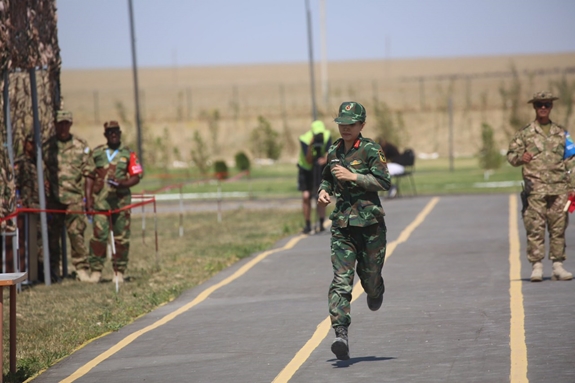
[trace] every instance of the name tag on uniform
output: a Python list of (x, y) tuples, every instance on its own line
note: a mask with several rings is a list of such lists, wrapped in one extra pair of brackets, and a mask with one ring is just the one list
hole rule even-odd
[(120, 160), (120, 162), (126, 162), (129, 160), (125, 157), (121, 157)]

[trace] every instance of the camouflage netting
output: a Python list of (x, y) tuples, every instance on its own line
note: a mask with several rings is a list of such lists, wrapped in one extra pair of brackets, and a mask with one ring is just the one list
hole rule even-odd
[[(21, 150), (21, 142), (24, 135), (33, 132), (32, 103), (30, 84), (30, 69), (35, 68), (38, 100), (39, 116), (43, 141), (53, 132), (53, 124), (55, 111), (60, 108), (60, 74), (61, 62), (57, 34), (57, 21), (55, 0), (0, 0), (0, 71), (2, 75), (0, 79), (0, 89), (4, 88), (5, 73), (8, 72), (10, 116), (14, 142), (15, 154)], [(2, 132), (3, 143), (6, 143), (6, 123), (4, 113), (0, 113), (0, 128)], [(3, 111), (5, 100), (1, 96), (0, 101)], [(2, 154), (2, 161), (7, 161), (7, 154)]]

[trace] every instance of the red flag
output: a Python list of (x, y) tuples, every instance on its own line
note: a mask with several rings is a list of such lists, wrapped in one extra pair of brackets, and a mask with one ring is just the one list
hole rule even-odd
[(136, 152), (131, 152), (130, 157), (130, 159), (128, 167), (129, 175), (132, 176), (137, 175), (143, 173), (143, 170), (135, 153)]

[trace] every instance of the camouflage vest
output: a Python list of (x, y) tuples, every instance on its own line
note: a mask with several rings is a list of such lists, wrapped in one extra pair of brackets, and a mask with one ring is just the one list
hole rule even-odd
[(118, 189), (108, 184), (107, 181), (111, 177), (117, 180), (121, 180), (129, 178), (128, 168), (131, 151), (128, 147), (121, 146), (117, 149), (112, 149), (106, 144), (94, 148), (93, 157), (96, 168), (96, 176), (93, 189), (94, 207), (95, 210), (104, 210), (116, 209), (131, 204), (131, 192), (129, 188), (124, 188)]
[(44, 163), (46, 167), (47, 179), (50, 185), (49, 199), (64, 204), (68, 204), (81, 203), (84, 197), (84, 177), (92, 177), (95, 168), (89, 146), (84, 140), (72, 135), (68, 141), (64, 142), (60, 142), (54, 135), (44, 143), (43, 150)]
[[(320, 189), (336, 197), (336, 205), (330, 217), (333, 227), (343, 227), (352, 226), (363, 227), (383, 222), (384, 213), (378, 193), (381, 190), (388, 190), (390, 186), (390, 178), (384, 154), (379, 145), (373, 141), (360, 135), (351, 149), (346, 154), (343, 140), (339, 139), (329, 148), (327, 160), (329, 165), (323, 171)], [(354, 182), (347, 181), (343, 182), (336, 179), (331, 172), (336, 162), (358, 175), (358, 180)]]
[(39, 208), (39, 203), (38, 176), (36, 168), (36, 161), (35, 159), (24, 154), (18, 157), (15, 162), (15, 181), (16, 187), (20, 194), (21, 203), (23, 207), (35, 208)]
[[(510, 164), (514, 166), (522, 166), (523, 180), (531, 186), (531, 193), (535, 194), (552, 195), (564, 194), (570, 189), (569, 160), (564, 160), (566, 133), (565, 129), (557, 124), (551, 122), (550, 132), (547, 136), (536, 120), (519, 130), (510, 143), (507, 158)], [(521, 158), (525, 152), (529, 152), (533, 157), (529, 163), (524, 163)]]

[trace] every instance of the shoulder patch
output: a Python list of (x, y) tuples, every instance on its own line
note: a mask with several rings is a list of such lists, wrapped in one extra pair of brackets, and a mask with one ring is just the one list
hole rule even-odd
[(386, 159), (384, 154), (382, 150), (380, 150), (382, 149), (378, 150), (378, 154), (381, 162), (384, 163), (386, 163)]
[(85, 153), (87, 154), (90, 153), (90, 148), (89, 147), (85, 147), (84, 152)]

